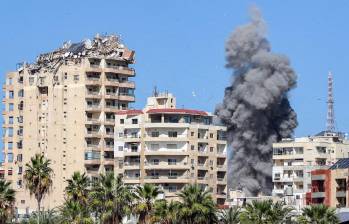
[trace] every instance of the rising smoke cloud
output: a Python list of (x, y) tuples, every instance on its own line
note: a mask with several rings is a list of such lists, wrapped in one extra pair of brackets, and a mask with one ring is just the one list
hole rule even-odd
[(234, 189), (242, 188), (247, 195), (255, 196), (259, 193), (270, 194), (272, 187), (272, 143), (287, 137), (291, 137), (294, 129), (297, 125), (297, 119), (296, 114), (290, 105), (287, 94), (290, 90), (296, 86), (296, 76), (287, 57), (271, 52), (271, 46), (265, 36), (266, 32), (266, 26), (258, 9), (254, 6), (251, 10), (251, 22), (236, 29), (229, 38), (226, 44), (226, 66), (233, 69), (233, 78), (231, 86), (226, 88), (223, 103), (217, 105), (216, 114), (222, 123), (227, 126), (227, 136), (233, 150), (231, 166), (228, 174), (231, 179), (231, 185)]

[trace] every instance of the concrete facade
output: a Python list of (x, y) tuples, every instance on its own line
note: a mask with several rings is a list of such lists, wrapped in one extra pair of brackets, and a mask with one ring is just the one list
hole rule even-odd
[(226, 156), (227, 148), (226, 135), (225, 137), (226, 128), (221, 126), (216, 126), (212, 124), (212, 115), (206, 112), (202, 111), (183, 109), (176, 109), (175, 98), (172, 94), (164, 93), (153, 96), (148, 98), (147, 104), (144, 110), (130, 110), (118, 112), (116, 116), (115, 137), (115, 172), (123, 176), (126, 183), (131, 184), (136, 184), (151, 183), (160, 186), (163, 190), (165, 194), (165, 198), (169, 200), (176, 200), (178, 192), (187, 184), (198, 184), (202, 187), (211, 191), (214, 199), (220, 205), (224, 205), (227, 195), (227, 161)]
[(331, 207), (336, 208), (342, 208), (349, 207), (349, 193), (348, 189), (349, 177), (349, 158), (338, 160), (338, 163), (345, 163), (345, 166), (341, 166), (336, 163), (329, 169), (323, 169), (315, 170), (311, 172), (311, 193), (310, 204), (324, 204)]
[(273, 186), (274, 184), (273, 195), (281, 197), (288, 201), (288, 203), (299, 208), (306, 206), (306, 193), (311, 191), (311, 171), (318, 169), (327, 169), (339, 159), (348, 157), (349, 149), (349, 142), (339, 133), (334, 133), (322, 132), (315, 136), (292, 139), (285, 139), (278, 143), (273, 143)]
[(54, 171), (53, 186), (49, 194), (44, 198), (42, 205), (45, 209), (53, 208), (62, 204), (64, 200), (63, 196), (66, 182), (72, 175), (74, 171), (86, 172), (92, 179), (101, 172), (114, 170), (114, 137), (115, 113), (121, 109), (127, 109), (129, 104), (135, 101), (133, 93), (136, 84), (128, 79), (135, 77), (135, 71), (128, 65), (134, 63), (134, 52), (129, 50), (118, 41), (116, 36), (96, 36), (93, 40), (64, 46), (52, 52), (40, 55), (37, 64), (22, 64), (17, 71), (8, 73), (6, 77), (6, 84), (2, 87), (6, 97), (3, 99), (4, 109), (3, 114), (4, 122), (3, 126), (4, 160), (4, 172), (5, 179), (11, 181), (16, 192), (16, 207), (19, 214), (26, 214), (37, 208), (35, 198), (30, 196), (23, 179), (25, 166), (36, 153), (41, 153), (51, 160), (51, 166)]

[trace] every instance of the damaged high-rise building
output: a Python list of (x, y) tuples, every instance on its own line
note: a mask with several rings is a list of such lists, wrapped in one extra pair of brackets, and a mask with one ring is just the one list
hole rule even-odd
[(101, 172), (114, 170), (114, 114), (121, 109), (127, 109), (135, 99), (134, 94), (135, 84), (129, 79), (135, 76), (135, 70), (128, 66), (134, 63), (134, 51), (128, 49), (120, 42), (119, 37), (114, 35), (104, 36), (97, 35), (91, 40), (87, 40), (77, 43), (66, 43), (60, 48), (51, 52), (40, 55), (35, 63), (30, 64), (24, 63), (20, 65), (16, 71), (7, 73), (6, 84), (2, 87), (5, 93), (3, 114), (4, 122), (3, 128), (4, 174), (5, 179), (10, 180), (17, 192), (15, 206), (20, 216), (30, 212), (36, 208), (36, 201), (25, 188), (23, 177), (26, 163), (37, 153), (41, 153), (51, 160), (51, 165), (54, 171), (53, 186), (49, 195), (44, 198), (42, 205), (45, 209), (52, 208), (62, 204), (66, 180), (71, 177), (74, 171), (86, 172), (89, 177), (95, 177)]

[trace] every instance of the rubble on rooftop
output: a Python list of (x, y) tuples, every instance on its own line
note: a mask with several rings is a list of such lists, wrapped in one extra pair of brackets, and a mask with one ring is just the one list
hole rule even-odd
[(39, 55), (36, 62), (31, 64), (25, 64), (24, 66), (33, 74), (39, 72), (56, 72), (61, 65), (68, 61), (73, 61), (77, 63), (81, 62), (81, 58), (85, 57), (100, 58), (115, 59), (128, 61), (129, 63), (133, 63), (134, 59), (134, 52), (127, 49), (120, 41), (119, 36), (113, 35), (107, 35), (103, 36), (98, 34), (91, 40), (89, 39), (76, 43), (65, 42), (63, 46), (51, 52), (45, 53)]

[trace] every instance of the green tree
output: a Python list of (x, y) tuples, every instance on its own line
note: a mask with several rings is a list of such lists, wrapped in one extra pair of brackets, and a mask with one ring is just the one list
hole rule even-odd
[(84, 172), (82, 175), (80, 172), (74, 172), (71, 179), (68, 179), (67, 182), (68, 183), (65, 189), (65, 192), (67, 196), (68, 200), (72, 200), (77, 201), (83, 206), (87, 206), (88, 201), (88, 197), (89, 189), (88, 191), (89, 185), (89, 179)]
[(139, 215), (139, 223), (142, 224), (146, 223), (150, 223), (150, 219), (152, 214), (154, 210), (154, 204), (157, 198), (162, 191), (157, 187), (151, 184), (146, 183), (142, 186), (136, 186), (135, 191), (136, 204), (135, 209), (134, 208), (135, 213)]
[(81, 205), (78, 201), (70, 200), (66, 200), (64, 204), (61, 206), (60, 210), (61, 218), (60, 223), (65, 224), (92, 224), (93, 222), (92, 218), (90, 217), (88, 208), (85, 206)]
[(13, 207), (15, 200), (15, 191), (10, 187), (11, 183), (4, 180), (0, 180), (0, 224), (2, 224), (6, 223), (6, 219), (7, 220), (12, 216), (13, 212)]
[(302, 215), (298, 218), (298, 222), (300, 223), (307, 224), (335, 224), (340, 223), (339, 219), (336, 214), (334, 209), (327, 206), (323, 204), (319, 204), (317, 205), (313, 205), (306, 207), (302, 209)]
[(53, 171), (50, 167), (51, 162), (42, 155), (40, 154), (36, 154), (35, 156), (31, 158), (31, 162), (26, 164), (26, 169), (24, 175), (25, 184), (27, 189), (29, 189), (31, 195), (34, 195), (37, 201), (38, 210), (37, 208), (37, 210), (40, 214), (40, 210), (41, 202), (43, 198), (49, 191), (52, 185), (52, 181)]
[(133, 195), (130, 186), (124, 184), (121, 177), (119, 176), (115, 178), (114, 173), (108, 173), (105, 175), (101, 175), (98, 182), (94, 187), (90, 194), (91, 203), (92, 207), (98, 209), (95, 213), (100, 213), (100, 219), (103, 223), (112, 224), (116, 224), (121, 223), (123, 218), (131, 213), (132, 202), (133, 200)]
[(56, 224), (60, 222), (60, 218), (55, 209), (50, 209), (52, 210), (42, 211), (38, 213), (37, 212), (32, 214), (28, 221), (24, 221), (20, 223), (24, 224), (38, 224), (36, 223), (45, 224)]
[(174, 201), (167, 202), (166, 200), (159, 200), (155, 202), (154, 207), (154, 212), (152, 218), (152, 222), (160, 223), (161, 224), (173, 224), (180, 223), (180, 221), (178, 218), (179, 203)]
[(284, 203), (280, 202), (273, 203), (273, 201), (271, 200), (256, 201), (247, 204), (244, 211), (241, 212), (240, 219), (241, 224), (278, 224), (285, 223), (290, 217), (290, 213), (293, 209), (289, 207), (284, 205)]
[(182, 220), (182, 223), (191, 224), (195, 224), (216, 223), (217, 221), (216, 211), (216, 206), (209, 191), (205, 191), (197, 185), (187, 185), (178, 195), (181, 200), (179, 211), (179, 216)]
[(221, 211), (219, 215), (220, 215), (220, 223), (223, 224), (236, 224), (240, 223), (240, 219), (239, 218), (241, 211), (242, 210), (238, 207), (235, 206), (228, 209), (224, 210)]

